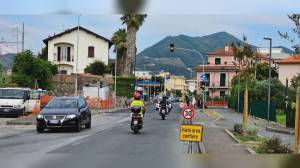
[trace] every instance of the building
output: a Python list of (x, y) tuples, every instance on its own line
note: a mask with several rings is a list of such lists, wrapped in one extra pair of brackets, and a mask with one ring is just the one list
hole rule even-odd
[(290, 87), (291, 81), (291, 79), (295, 76), (300, 73), (300, 55), (296, 55), (298, 56), (291, 56), (285, 59), (277, 61), (276, 62), (279, 66), (279, 80), (284, 84), (286, 83), (286, 79), (288, 79), (289, 83), (288, 83)]
[(184, 76), (176, 76), (170, 75), (170, 78), (168, 79), (166, 79), (165, 84), (166, 90), (169, 91), (174, 92), (178, 91), (182, 93), (185, 93), (186, 87), (186, 80)]
[[(232, 47), (231, 47), (227, 45), (226, 44), (224, 48), (220, 48), (212, 52), (208, 53), (208, 61), (207, 65), (204, 65), (205, 73), (208, 82), (206, 86), (208, 89), (207, 96), (214, 97), (222, 97), (226, 95), (230, 95), (230, 93), (232, 86), (231, 82), (233, 78), (237, 73), (239, 68), (238, 65), (237, 61), (235, 61), (234, 57), (234, 53)], [(254, 57), (258, 62), (267, 62), (267, 58), (266, 55), (256, 53), (255, 52)], [(197, 74), (198, 88), (199, 90), (200, 78), (203, 71), (203, 66), (199, 65), (197, 70)]]
[[(79, 26), (79, 34), (78, 31), (78, 26), (64, 31), (64, 32), (50, 36), (43, 41), (48, 48), (48, 60), (58, 66), (59, 73), (63, 74), (67, 74), (76, 73), (76, 68), (78, 73), (84, 73), (84, 69), (90, 64), (96, 61), (100, 61), (108, 65), (109, 54), (109, 50), (113, 43), (108, 39), (85, 28)], [(77, 44), (77, 37), (79, 37), (79, 43), (77, 47)], [(78, 61), (76, 60), (77, 56), (77, 49), (78, 47)], [(76, 67), (76, 62), (78, 62), (78, 67)]]
[(150, 71), (135, 71), (135, 76), (136, 78), (150, 80), (152, 77), (152, 72)]
[[(284, 59), (290, 56), (290, 54), (284, 52), (283, 48), (272, 48), (272, 59), (275, 60), (275, 61)], [(257, 48), (257, 52), (263, 54), (268, 55), (270, 52), (270, 48)]]
[(186, 88), (189, 92), (193, 93), (196, 89), (197, 91), (197, 79), (195, 78), (187, 80), (186, 81), (186, 87), (188, 88)]

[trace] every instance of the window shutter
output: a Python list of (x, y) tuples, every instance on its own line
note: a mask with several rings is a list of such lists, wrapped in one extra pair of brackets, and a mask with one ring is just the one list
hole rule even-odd
[(94, 47), (93, 46), (89, 46), (88, 49), (88, 56), (89, 58), (93, 58), (94, 56)]
[(71, 50), (70, 49), (72, 48), (68, 47), (67, 48), (67, 61), (70, 62), (71, 60)]
[(57, 61), (60, 61), (61, 59), (61, 47), (57, 47)]

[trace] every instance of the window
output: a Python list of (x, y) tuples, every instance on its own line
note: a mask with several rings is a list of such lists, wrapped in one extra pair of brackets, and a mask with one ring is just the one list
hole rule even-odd
[(210, 73), (206, 73), (206, 75), (207, 81), (206, 86), (210, 86)]
[(220, 93), (220, 97), (224, 98), (226, 94), (224, 90), (221, 90)]
[(88, 57), (90, 58), (94, 58), (94, 46), (89, 46), (88, 49)]
[(70, 62), (71, 60), (71, 48), (69, 47), (64, 46), (61, 46), (57, 47), (57, 61)]
[(225, 73), (221, 73), (220, 78), (220, 86), (226, 86), (226, 74)]
[(220, 65), (221, 63), (221, 58), (215, 58), (215, 63), (216, 65)]

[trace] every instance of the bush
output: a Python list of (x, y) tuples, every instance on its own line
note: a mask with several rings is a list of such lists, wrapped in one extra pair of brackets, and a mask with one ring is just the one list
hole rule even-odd
[(252, 136), (257, 136), (258, 130), (256, 127), (250, 127), (252, 128), (248, 128), (247, 133), (247, 135)]
[(292, 151), (289, 147), (289, 146), (282, 144), (282, 142), (280, 138), (276, 136), (272, 138), (264, 141), (258, 148), (257, 151), (258, 153), (269, 154), (285, 154), (292, 153)]
[(234, 132), (241, 135), (243, 134), (243, 128), (242, 124), (235, 124), (234, 127)]

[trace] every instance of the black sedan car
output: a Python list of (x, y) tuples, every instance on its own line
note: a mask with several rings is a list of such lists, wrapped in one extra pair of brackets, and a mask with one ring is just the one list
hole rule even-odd
[(46, 129), (70, 128), (74, 128), (76, 132), (80, 132), (83, 125), (87, 129), (91, 128), (91, 113), (89, 109), (85, 100), (81, 97), (56, 97), (51, 100), (42, 110), (37, 116), (37, 124), (36, 128), (38, 133), (42, 133)]

